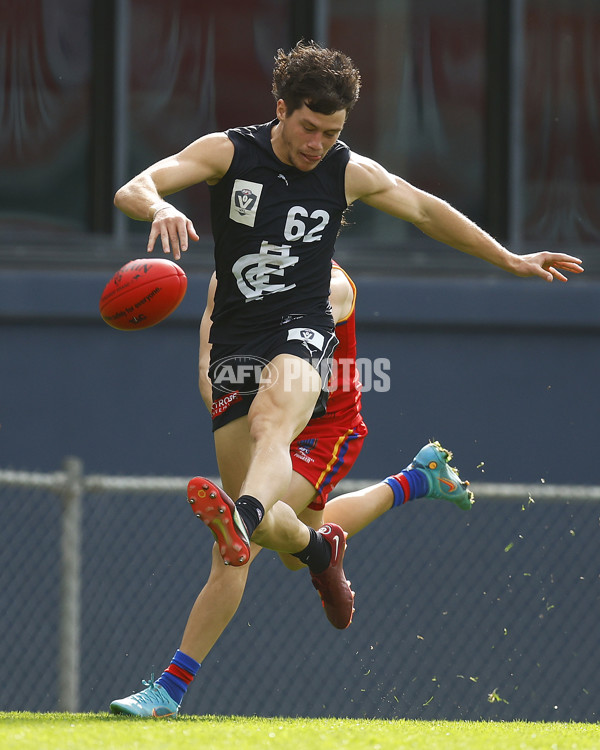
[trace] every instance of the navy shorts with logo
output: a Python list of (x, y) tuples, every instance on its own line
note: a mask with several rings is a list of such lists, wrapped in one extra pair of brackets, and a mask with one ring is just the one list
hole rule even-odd
[(325, 413), (328, 394), (327, 386), (331, 372), (333, 353), (338, 342), (333, 327), (326, 318), (311, 319), (299, 317), (282, 324), (275, 330), (242, 343), (231, 345), (219, 343), (212, 344), (209, 374), (212, 385), (212, 419), (213, 431), (238, 418), (246, 415), (257, 392), (264, 369), (277, 355), (287, 353), (307, 361), (320, 372), (322, 383), (322, 389), (312, 416), (320, 416)]

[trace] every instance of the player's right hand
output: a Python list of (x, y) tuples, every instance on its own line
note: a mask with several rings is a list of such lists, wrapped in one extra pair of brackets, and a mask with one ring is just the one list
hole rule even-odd
[(147, 252), (153, 252), (156, 241), (160, 236), (163, 252), (167, 254), (172, 252), (174, 260), (180, 260), (182, 252), (188, 251), (188, 238), (198, 242), (199, 237), (191, 220), (173, 206), (166, 206), (156, 211), (150, 232), (147, 248)]

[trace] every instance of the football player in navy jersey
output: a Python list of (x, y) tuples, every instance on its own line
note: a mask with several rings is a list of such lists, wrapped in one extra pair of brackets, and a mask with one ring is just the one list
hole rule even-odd
[[(345, 54), (310, 43), (299, 43), (292, 51), (277, 53), (273, 78), (276, 119), (271, 122), (203, 136), (177, 154), (152, 165), (119, 190), (114, 203), (132, 219), (151, 221), (148, 250), (160, 239), (162, 250), (177, 259), (198, 236), (191, 221), (164, 198), (195, 183), (206, 182), (210, 189), (217, 283), (211, 333), (211, 368), (224, 360), (239, 366), (240, 380), (230, 384), (232, 394), (257, 390), (244, 421), (233, 404), (219, 414), (214, 423), (217, 458), (225, 476), (243, 470), (240, 495), (234, 503), (222, 490), (199, 476), (190, 481), (188, 497), (197, 515), (211, 528), (225, 564), (244, 565), (249, 561), (251, 539), (261, 546), (296, 555), (309, 569), (332, 622), (351, 621), (353, 596), (343, 574), (344, 533), (334, 523), (317, 532), (302, 524), (282, 501), (291, 480), (290, 444), (319, 408), (336, 339), (328, 299), (331, 257), (344, 212), (356, 199), (416, 226), (430, 237), (493, 264), (517, 276), (566, 281), (565, 272), (582, 272), (581, 260), (567, 254), (544, 252), (522, 255), (512, 253), (444, 201), (413, 186), (370, 159), (351, 151), (339, 138), (359, 94), (361, 76)], [(268, 363), (257, 382), (247, 382), (243, 364), (250, 356)]]
[[(361, 415), (362, 389), (356, 364), (355, 302), (356, 288), (349, 276), (334, 262), (331, 273), (330, 298), (339, 343), (335, 351), (335, 374), (329, 385), (330, 395), (324, 415), (311, 420), (289, 447), (293, 468), (292, 480), (284, 500), (304, 522), (315, 529), (329, 523), (341, 523), (351, 537), (390, 510), (418, 498), (435, 498), (452, 502), (463, 510), (470, 510), (473, 500), (467, 485), (449, 465), (451, 454), (436, 443), (429, 443), (420, 450), (407, 468), (377, 484), (329, 500), (330, 494), (351, 469), (361, 449), (367, 430)], [(202, 663), (206, 659), (239, 607), (249, 571), (249, 564), (242, 567), (224, 566), (215, 544), (209, 577), (192, 608), (179, 646), (171, 662), (156, 681), (151, 681), (144, 690), (111, 702), (111, 712), (144, 717), (168, 717), (178, 715), (181, 704)], [(212, 383), (208, 375), (211, 349), (209, 335), (216, 283), (214, 274), (209, 284), (207, 303), (200, 327), (199, 386), (201, 395), (213, 418), (216, 411)], [(294, 556), (282, 554), (282, 559), (287, 568), (298, 569), (303, 566)], [(221, 479), (231, 493), (235, 479), (224, 475)], [(251, 563), (260, 551), (258, 544), (251, 543)]]

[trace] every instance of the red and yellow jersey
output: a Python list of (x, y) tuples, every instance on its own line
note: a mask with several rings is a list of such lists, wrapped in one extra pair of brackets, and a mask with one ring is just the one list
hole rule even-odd
[(332, 373), (329, 383), (329, 397), (325, 414), (316, 421), (333, 419), (349, 426), (360, 417), (361, 403), (361, 391), (362, 387), (359, 377), (356, 364), (356, 356), (357, 352), (355, 318), (356, 286), (347, 273), (337, 263), (333, 262), (334, 266), (343, 272), (351, 285), (353, 294), (351, 310), (347, 316), (336, 324), (335, 332), (339, 342), (334, 352), (332, 367)]
[(314, 486), (317, 493), (315, 499), (308, 507), (315, 510), (322, 510), (331, 492), (350, 470), (359, 454), (368, 431), (360, 413), (361, 407), (361, 386), (356, 365), (356, 343), (355, 320), (356, 287), (348, 275), (338, 264), (333, 264), (344, 273), (352, 288), (352, 307), (347, 317), (337, 323), (335, 331), (339, 342), (334, 353), (330, 383), (330, 393), (325, 414), (320, 417), (311, 419), (305, 428), (290, 445), (290, 453), (294, 471), (304, 477)]

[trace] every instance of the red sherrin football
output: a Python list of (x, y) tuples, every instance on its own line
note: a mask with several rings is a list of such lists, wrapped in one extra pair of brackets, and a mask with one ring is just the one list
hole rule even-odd
[(175, 310), (184, 297), (187, 287), (187, 278), (183, 270), (175, 263), (168, 259), (133, 259), (115, 273), (106, 286), (100, 300), (100, 313), (105, 322), (114, 328), (121, 330), (134, 330), (147, 328), (155, 325), (163, 320)]

